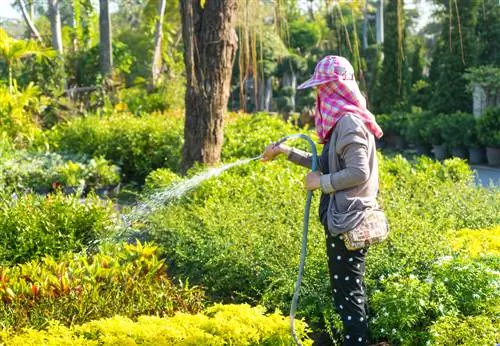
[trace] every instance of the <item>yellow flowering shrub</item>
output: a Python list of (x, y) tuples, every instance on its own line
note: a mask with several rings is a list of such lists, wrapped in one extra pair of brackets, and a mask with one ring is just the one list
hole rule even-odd
[[(16, 334), (9, 330), (5, 330), (0, 333), (0, 341), (7, 346), (45, 345), (49, 346), (86, 345), (228, 345), (292, 345), (293, 341), (289, 329), (289, 319), (278, 312), (266, 315), (262, 306), (252, 307), (246, 304), (240, 305), (224, 305), (218, 304), (209, 308), (205, 312), (194, 315), (178, 312), (174, 316), (165, 318), (153, 316), (141, 316), (136, 321), (120, 316), (92, 321), (79, 326), (65, 327), (57, 323), (51, 323), (47, 330), (37, 331), (33, 329), (26, 329), (21, 333)], [(305, 335), (309, 331), (304, 321), (296, 320), (296, 326), (297, 332), (304, 345), (312, 345), (312, 341)]]
[(500, 255), (500, 225), (498, 225), (489, 229), (481, 229), (477, 230), (465, 229), (454, 232), (451, 235), (451, 243), (453, 250), (466, 252), (468, 254), (472, 257), (476, 257), (482, 254), (487, 254), (496, 256)]

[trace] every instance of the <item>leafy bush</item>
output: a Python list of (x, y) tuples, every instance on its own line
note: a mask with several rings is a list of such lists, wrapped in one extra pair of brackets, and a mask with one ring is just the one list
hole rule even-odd
[(4, 189), (42, 191), (51, 189), (54, 185), (73, 186), (85, 185), (90, 188), (98, 188), (119, 183), (120, 179), (119, 170), (117, 166), (111, 165), (105, 158), (95, 158), (88, 160), (82, 159), (74, 161), (56, 153), (34, 153), (23, 151), (17, 151), (17, 152), (6, 155), (0, 159), (0, 166), (1, 184)]
[(407, 127), (404, 132), (407, 142), (416, 146), (426, 146), (431, 145), (431, 141), (425, 135), (425, 130), (429, 123), (432, 117), (432, 113), (428, 112), (415, 112), (417, 113), (412, 113), (408, 120)]
[(439, 261), (433, 266), (432, 279), (442, 281), (447, 290), (454, 298), (456, 306), (461, 313), (466, 316), (483, 314), (484, 315), (498, 316), (500, 304), (500, 293), (499, 284), (500, 274), (494, 271), (493, 267), (498, 265), (499, 257), (493, 260), (498, 263), (492, 264), (486, 259), (478, 259), (472, 260), (468, 258), (459, 258), (443, 259)]
[(179, 168), (182, 145), (182, 120), (175, 114), (151, 114), (137, 117), (127, 113), (114, 114), (109, 117), (101, 117), (94, 115), (83, 118), (76, 119), (61, 125), (47, 133), (48, 141), (54, 149), (65, 152), (93, 157), (102, 156), (120, 166), (126, 181), (133, 181), (142, 183), (149, 172), (160, 167), (167, 167), (175, 171)]
[(380, 280), (381, 289), (375, 290), (370, 299), (370, 308), (375, 312), (370, 322), (370, 327), (375, 338), (388, 340), (392, 343), (404, 345), (424, 345), (429, 338), (427, 329), (438, 316), (455, 311), (451, 307), (453, 299), (442, 285), (434, 285), (419, 279), (414, 275), (403, 277), (396, 274)]
[(149, 174), (146, 178), (144, 187), (148, 191), (167, 187), (173, 183), (180, 181), (181, 177), (175, 173), (168, 169), (163, 168), (154, 171)]
[(500, 148), (500, 107), (495, 108), (491, 108), (487, 109), (477, 121), (477, 129), (480, 142), (485, 146), (490, 147)]
[(434, 145), (440, 145), (445, 144), (444, 131), (449, 126), (450, 122), (450, 116), (446, 114), (434, 114), (430, 119), (423, 131), (423, 137), (425, 142), (430, 143)]
[(138, 244), (134, 245), (109, 244), (101, 248), (100, 252), (91, 256), (68, 253), (58, 260), (50, 256), (46, 256), (39, 261), (34, 261), (10, 268), (0, 267), (0, 296), (4, 304), (0, 304), (0, 316), (4, 328), (9, 327), (19, 330), (26, 326), (34, 328), (44, 327), (52, 320), (56, 320), (65, 325), (86, 322), (97, 318), (110, 317), (116, 314), (133, 318), (143, 314), (172, 315), (175, 311), (196, 312), (201, 311), (203, 294), (198, 287), (190, 288), (186, 283), (177, 288), (167, 277), (164, 262), (156, 257), (156, 246)]
[(493, 344), (500, 339), (500, 335), (498, 322), (489, 317), (483, 316), (470, 316), (466, 317), (450, 316), (443, 316), (431, 327), (430, 332), (432, 336), (430, 343), (437, 346), (477, 345), (486, 345)]
[(453, 250), (462, 252), (466, 256), (476, 257), (487, 254), (496, 256), (500, 256), (500, 225), (489, 229), (471, 230), (467, 229), (451, 232), (450, 237)]
[(30, 145), (41, 131), (38, 121), (38, 113), (43, 109), (45, 100), (40, 98), (38, 89), (34, 85), (29, 85), (25, 90), (21, 91), (15, 90), (12, 94), (7, 87), (0, 87), (0, 132), (6, 132), (15, 144), (19, 147), (25, 147)]
[[(133, 345), (140, 344), (163, 345), (176, 345), (180, 344), (193, 345), (287, 345), (293, 343), (288, 326), (288, 319), (284, 317), (278, 312), (268, 315), (264, 315), (264, 309), (257, 307), (253, 308), (247, 305), (215, 305), (202, 314), (191, 315), (183, 313), (178, 313), (172, 317), (164, 318), (149, 316), (140, 316), (136, 322), (120, 316), (93, 321), (80, 326), (63, 327), (56, 323), (52, 323), (46, 331), (25, 330), (22, 334), (15, 335), (4, 331), (0, 337), (8, 345), (24, 345), (28, 342), (32, 343), (84, 345), (111, 345), (122, 344)], [(297, 329), (299, 337), (304, 345), (312, 345), (311, 340), (306, 337), (307, 326), (302, 321), (297, 321)]]
[(384, 135), (388, 137), (392, 135), (397, 136), (404, 136), (406, 130), (408, 126), (408, 122), (410, 118), (410, 114), (403, 112), (394, 112), (390, 114), (381, 114), (376, 116), (376, 120), (384, 132)]
[[(234, 115), (229, 119), (225, 129), (224, 138), (224, 142), (222, 150), (222, 161), (227, 161), (236, 158), (244, 158), (255, 157), (261, 154), (267, 145), (278, 140), (287, 135), (298, 133), (305, 133), (304, 131), (290, 124), (284, 122), (281, 118), (264, 113), (259, 113), (255, 114), (242, 114)], [(301, 141), (296, 141), (292, 144), (299, 148), (307, 149), (308, 143)], [(307, 133), (315, 140), (315, 134)]]
[(169, 111), (173, 109), (180, 109), (179, 104), (179, 100), (185, 101), (181, 94), (172, 95), (172, 92), (169, 86), (163, 87), (152, 93), (147, 93), (145, 85), (137, 88), (133, 88), (123, 89), (120, 94), (122, 101), (126, 104), (128, 109), (133, 113), (138, 115), (146, 113)]
[[(146, 220), (145, 229), (162, 247), (174, 275), (189, 277), (192, 282), (205, 286), (211, 298), (216, 300), (257, 302), (284, 310), (288, 309), (292, 294), (298, 261), (305, 193), (302, 187), (306, 170), (280, 160), (265, 165), (255, 162), (228, 171), (219, 177), (205, 182), (196, 190)], [(381, 180), (380, 200), (388, 215), (391, 227), (391, 238), (384, 244), (371, 248), (368, 254), (366, 278), (370, 293), (381, 289), (380, 276), (397, 275), (406, 279), (411, 273), (426, 287), (425, 279), (438, 258), (451, 254), (447, 229), (480, 228), (500, 223), (499, 191), (475, 188), (470, 169), (462, 160), (454, 159), (440, 163), (423, 157), (412, 164), (400, 156), (390, 159), (380, 156)], [(315, 322), (320, 322), (331, 303), (324, 250), (324, 232), (313, 212), (319, 207), (315, 198), (312, 206), (306, 274), (299, 305), (300, 314)], [(440, 313), (437, 302), (430, 310), (415, 314), (417, 320), (423, 320), (428, 327)], [(409, 340), (429, 338), (425, 328), (411, 335), (411, 327), (407, 327), (405, 337), (412, 335)], [(451, 295), (442, 284), (443, 299)], [(453, 311), (454, 305), (448, 305), (448, 311)]]
[(446, 144), (452, 147), (467, 147), (465, 146), (475, 147), (477, 146), (477, 142), (475, 130), (475, 119), (473, 115), (469, 113), (458, 112), (451, 114), (447, 117), (447, 123), (442, 128), (442, 136)]
[(90, 197), (81, 202), (77, 196), (64, 196), (60, 194), (56, 194), (45, 197), (31, 195), (11, 196), (3, 193), (0, 203), (0, 231), (2, 235), (0, 243), (0, 263), (6, 264), (13, 263), (20, 263), (47, 255), (57, 256), (68, 251), (80, 251), (92, 242), (109, 233), (115, 223), (115, 215), (111, 203), (101, 201), (96, 197)]

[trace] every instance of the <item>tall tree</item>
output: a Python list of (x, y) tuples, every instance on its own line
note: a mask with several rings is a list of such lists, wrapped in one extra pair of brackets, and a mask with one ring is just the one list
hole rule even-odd
[(104, 77), (108, 77), (111, 75), (113, 63), (112, 50), (112, 45), (111, 24), (109, 8), (109, 0), (100, 0), (99, 30), (100, 34), (99, 36), (100, 40), (99, 48), (100, 52), (100, 66), (101, 72)]
[(381, 111), (388, 112), (405, 104), (409, 86), (406, 53), (407, 55), (406, 42), (406, 28), (404, 14), (404, 0), (395, 0), (388, 3), (384, 13), (385, 29), (383, 47), (383, 70), (380, 83), (383, 88), (383, 94), (380, 101)]
[(470, 112), (472, 108), (470, 92), (467, 91), (467, 82), (463, 75), (467, 68), (473, 66), (477, 63), (479, 51), (479, 44), (476, 29), (480, 4), (479, 0), (462, 1), (454, 0), (437, 0), (436, 2), (442, 5), (443, 11), (441, 15), (442, 31), (433, 54), (433, 59), (430, 71), (430, 77), (432, 92), (430, 106), (433, 111), (443, 113), (450, 113), (458, 111)]
[(211, 0), (207, 1), (193, 0), (181, 0), (181, 12), (184, 46), (184, 59), (186, 68), (187, 82), (185, 101), (185, 120), (183, 156), (181, 166), (183, 173), (196, 162), (208, 164), (217, 163), (220, 159), (220, 155), (223, 138), (223, 125), (230, 89), (230, 83), (233, 63), (237, 47), (237, 36), (234, 29), (234, 23), (238, 0)]
[(28, 10), (24, 2), (24, 0), (17, 0), (18, 5), (21, 9), (23, 17), (33, 36), (41, 43), (42, 39), (36, 27), (33, 22), (33, 11), (31, 11), (32, 8), (33, 10), (33, 6), (30, 6), (30, 7), (31, 14)]
[(157, 84), (159, 80), (162, 66), (162, 51), (163, 29), (163, 21), (166, 5), (166, 0), (160, 0), (158, 4), (158, 17), (156, 25), (155, 42), (153, 57), (152, 68), (152, 75), (151, 86), (154, 88)]
[(53, 57), (53, 51), (41, 47), (35, 41), (27, 40), (17, 40), (8, 36), (6, 32), (0, 29), (0, 61), (5, 61), (8, 70), (9, 92), (12, 93), (14, 89), (14, 81), (13, 70), (16, 64), (17, 64), (23, 59), (31, 56), (44, 57)]
[(52, 44), (54, 49), (62, 56), (63, 54), (62, 28), (61, 21), (60, 4), (60, 0), (48, 0), (48, 5), (49, 9), (48, 13), (51, 26), (52, 38)]

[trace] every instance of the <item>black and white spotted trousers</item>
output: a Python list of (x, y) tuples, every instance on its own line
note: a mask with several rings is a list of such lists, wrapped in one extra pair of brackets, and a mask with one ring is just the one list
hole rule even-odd
[(365, 259), (367, 249), (363, 249), (355, 251), (351, 251), (346, 248), (341, 236), (333, 236), (325, 229), (328, 262), (333, 298), (336, 310), (341, 317), (344, 327), (344, 345), (368, 345), (368, 326), (367, 322), (368, 308), (366, 296), (366, 287), (364, 283)]

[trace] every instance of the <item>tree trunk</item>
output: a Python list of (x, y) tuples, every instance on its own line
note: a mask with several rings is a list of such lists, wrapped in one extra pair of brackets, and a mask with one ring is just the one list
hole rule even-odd
[(101, 72), (103, 76), (108, 77), (111, 75), (113, 62), (112, 59), (112, 48), (111, 25), (109, 9), (109, 0), (99, 0), (100, 8), (99, 20), (100, 40), (100, 66)]
[(366, 49), (368, 46), (367, 30), (368, 18), (368, 0), (365, 0), (364, 12), (363, 25), (363, 49)]
[(220, 161), (220, 155), (223, 138), (223, 121), (230, 92), (230, 83), (233, 64), (237, 47), (237, 37), (234, 27), (237, 5), (237, 0), (214, 0), (206, 1), (203, 8), (198, 0), (181, 0), (181, 11), (184, 48), (184, 59), (186, 68), (187, 82), (185, 101), (185, 122), (183, 156), (181, 166), (182, 172), (186, 172), (195, 162), (207, 164), (213, 164)]
[(377, 44), (385, 42), (384, 41), (384, 0), (380, 0), (377, 2), (376, 23), (376, 38)]
[(151, 87), (153, 88), (157, 85), (160, 78), (162, 63), (162, 50), (163, 28), (163, 21), (166, 5), (166, 0), (160, 0), (158, 8), (158, 18), (156, 26), (155, 41), (155, 45), (152, 66), (152, 74)]
[(48, 0), (49, 8), (49, 19), (51, 24), (52, 40), (52, 44), (54, 49), (62, 56), (63, 54), (62, 30), (61, 25), (61, 18), (59, 4), (59, 0)]
[[(25, 4), (23, 0), (18, 0), (18, 4), (21, 8), (22, 14), (27, 25), (32, 33), (39, 42), (42, 43), (42, 39), (40, 35), (33, 22), (32, 23), (33, 16), (29, 14)], [(31, 6), (32, 10), (33, 6)]]

